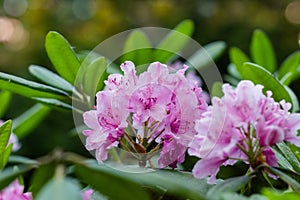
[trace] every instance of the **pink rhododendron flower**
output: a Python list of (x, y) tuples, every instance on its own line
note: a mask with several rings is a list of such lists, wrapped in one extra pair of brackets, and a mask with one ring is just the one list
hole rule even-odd
[(147, 156), (141, 156), (140, 161), (140, 166), (145, 166), (146, 161), (150, 160), (153, 153), (161, 149), (158, 165), (162, 168), (168, 166), (175, 167), (177, 163), (183, 162), (185, 153), (187, 148), (190, 144), (196, 132), (194, 128), (196, 119), (206, 110), (207, 104), (198, 82), (193, 79), (187, 79), (184, 74), (188, 67), (186, 66), (172, 73), (167, 66), (158, 62), (153, 63), (149, 65), (148, 70), (137, 76), (134, 65), (131, 61), (126, 61), (120, 66), (125, 75), (111, 74), (105, 82), (106, 89), (97, 93), (96, 96), (97, 100), (95, 110), (88, 111), (83, 114), (84, 122), (91, 129), (83, 131), (84, 135), (87, 136), (86, 143), (87, 150), (96, 150), (96, 158), (100, 163), (108, 158), (107, 150), (113, 147), (120, 147), (133, 153), (148, 154)]
[(277, 160), (273, 151), (270, 146), (280, 142), (287, 141), (299, 146), (300, 144), (300, 139), (297, 135), (297, 131), (300, 127), (300, 114), (289, 113), (291, 105), (285, 101), (277, 102), (273, 99), (271, 91), (267, 91), (265, 96), (262, 91), (263, 85), (255, 85), (250, 81), (242, 81), (234, 88), (227, 84), (223, 85), (224, 96), (221, 98), (213, 97), (212, 104), (206, 112), (202, 113), (202, 118), (197, 120), (195, 127), (198, 133), (189, 149), (189, 154), (201, 158), (194, 167), (193, 172), (194, 176), (198, 178), (203, 178), (210, 175), (209, 183), (214, 183), (220, 166), (225, 165), (232, 165), (241, 160), (249, 164), (252, 170), (262, 164), (266, 164), (270, 166), (277, 166)]
[(82, 195), (82, 199), (85, 200), (91, 200), (92, 199), (92, 195), (94, 191), (92, 190), (94, 189), (88, 189), (84, 191), (83, 191), (81, 195)]
[(18, 180), (16, 180), (13, 182), (8, 186), (1, 191), (0, 192), (0, 200), (32, 200), (32, 194), (30, 192), (24, 193), (23, 194), (24, 186), (20, 185)]
[[(12, 151), (16, 151), (20, 149), (21, 145), (19, 144), (17, 136), (12, 132), (9, 139), (8, 144), (9, 146), (9, 144), (13, 144)], [(0, 121), (0, 126), (4, 123), (1, 119)]]

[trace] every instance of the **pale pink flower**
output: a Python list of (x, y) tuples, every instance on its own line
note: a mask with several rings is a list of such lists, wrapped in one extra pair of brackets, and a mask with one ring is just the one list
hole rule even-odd
[[(239, 83), (236, 88), (232, 88), (229, 84), (224, 84), (223, 88), (224, 96), (221, 98), (213, 97), (212, 104), (201, 116), (196, 122), (195, 128), (198, 133), (195, 137), (189, 149), (189, 154), (201, 158), (194, 167), (193, 172), (194, 176), (198, 178), (203, 178), (210, 175), (209, 183), (214, 183), (220, 166), (225, 165), (232, 165), (241, 160), (249, 164), (252, 170), (262, 164), (267, 164), (271, 166), (277, 166), (277, 160), (270, 146), (283, 141), (288, 141), (299, 146), (300, 144), (300, 139), (297, 135), (297, 131), (300, 127), (300, 115), (288, 112), (292, 105), (283, 101), (277, 102), (272, 98), (272, 94), (269, 90), (264, 94), (262, 85), (255, 85), (250, 81), (243, 81)], [(244, 152), (252, 152), (247, 154)]]
[[(97, 100), (95, 110), (85, 112), (83, 116), (85, 124), (91, 129), (83, 132), (86, 137), (86, 148), (89, 150), (96, 150), (96, 159), (101, 162), (107, 159), (107, 150), (113, 147), (123, 147), (122, 139), (129, 140), (128, 137), (133, 139), (129, 143), (136, 143), (129, 146), (134, 153), (148, 153), (155, 150), (162, 149), (158, 163), (159, 167), (165, 167), (169, 165), (175, 167), (177, 163), (183, 162), (186, 149), (190, 144), (196, 132), (194, 128), (196, 120), (207, 107), (202, 90), (195, 79), (187, 79), (184, 74), (187, 69), (187, 65), (175, 72), (170, 72), (167, 66), (158, 62), (155, 62), (149, 65), (148, 70), (137, 76), (133, 62), (127, 61), (120, 66), (125, 75), (111, 74), (105, 82), (107, 88), (103, 91), (98, 92), (96, 96)], [(152, 149), (146, 145), (156, 143), (156, 147)], [(132, 149), (135, 146), (141, 146), (145, 149)]]
[(82, 200), (91, 200), (92, 199), (92, 195), (94, 191), (92, 190), (94, 189), (88, 189), (84, 191), (83, 191), (81, 195), (82, 196)]
[(13, 182), (8, 186), (1, 191), (0, 192), (0, 200), (32, 200), (32, 194), (29, 192), (25, 193), (23, 192), (24, 188), (24, 186), (20, 185), (18, 180), (16, 180)]

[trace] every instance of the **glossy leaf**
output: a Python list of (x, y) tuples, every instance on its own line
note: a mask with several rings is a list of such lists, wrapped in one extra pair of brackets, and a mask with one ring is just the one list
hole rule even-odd
[(35, 65), (31, 65), (30, 67), (29, 65), (29, 72), (38, 79), (43, 82), (47, 84), (65, 91), (72, 93), (72, 92), (74, 88), (72, 85), (61, 77), (49, 70), (43, 67)]
[[(101, 193), (113, 199), (123, 199), (130, 200), (141, 199), (145, 200), (149, 199), (148, 194), (143, 190), (141, 186), (132, 180), (122, 172), (118, 171), (102, 166), (95, 167), (83, 165), (76, 165), (74, 170), (76, 175), (84, 182), (88, 184), (95, 189)], [(134, 196), (133, 194), (134, 191)]]
[(15, 76), (8, 74), (7, 74), (0, 72), (0, 88), (11, 92), (19, 94), (26, 97), (40, 97), (51, 98), (64, 99), (68, 94), (65, 92), (56, 88), (55, 88), (45, 85), (31, 81)]
[(245, 62), (249, 62), (250, 60), (246, 54), (240, 49), (236, 47), (231, 47), (229, 51), (229, 54), (231, 62), (232, 62), (240, 74), (243, 69), (243, 65)]
[(229, 74), (233, 77), (237, 79), (241, 79), (241, 76), (238, 70), (237, 71), (237, 67), (234, 65), (236, 64), (230, 63), (227, 68)]
[(59, 33), (52, 31), (50, 31), (47, 35), (45, 44), (47, 53), (49, 57), (57, 72), (66, 80), (70, 83), (73, 84), (75, 80), (75, 78), (80, 67), (80, 63), (68, 41), (61, 35)]
[(66, 103), (56, 99), (46, 98), (32, 98), (35, 100), (39, 102), (48, 106), (54, 107), (55, 108), (59, 108), (68, 110), (72, 110), (73, 107), (70, 105)]
[[(123, 52), (123, 56), (122, 60), (123, 62), (128, 60), (134, 62), (136, 66), (137, 66), (150, 63), (152, 59), (152, 47), (153, 47), (150, 41), (146, 35), (145, 34), (145, 33), (139, 30), (134, 30), (136, 31), (131, 32), (126, 41), (125, 44)], [(140, 72), (144, 70), (140, 70), (138, 66), (136, 70)]]
[(292, 171), (293, 169), (292, 165), (289, 162), (282, 154), (280, 151), (275, 148), (273, 148), (273, 152), (274, 152), (276, 157), (278, 161), (277, 161), (280, 167), (282, 167)]
[(250, 177), (245, 175), (246, 176), (241, 176), (227, 179), (216, 185), (210, 189), (207, 193), (207, 197), (211, 199), (215, 199), (223, 193), (226, 192), (236, 192), (241, 189), (247, 184), (249, 183), (251, 179)]
[(9, 140), (10, 135), (11, 135), (12, 122), (13, 121), (9, 120), (5, 122), (0, 126), (0, 154), (5, 151), (6, 148)]
[(10, 92), (8, 91), (4, 91), (4, 90), (0, 92), (0, 118), (2, 118), (9, 106), (11, 100), (11, 96), (12, 96)]
[(226, 43), (222, 41), (216, 41), (206, 45), (202, 48), (197, 51), (188, 59), (186, 64), (195, 68), (198, 70), (199, 70), (204, 67), (209, 65), (209, 64), (213, 63), (213, 61), (219, 58), (225, 50), (226, 48)]
[(292, 100), (288, 92), (285, 88), (272, 74), (262, 67), (258, 65), (251, 63), (245, 63), (241, 74), (244, 80), (245, 79), (250, 80), (256, 84), (260, 84), (264, 86), (264, 91), (269, 90), (271, 90), (273, 94), (272, 97), (278, 102), (284, 99), (288, 102), (292, 102)]
[(276, 67), (276, 58), (273, 47), (269, 39), (263, 31), (259, 30), (255, 30), (253, 34), (250, 46), (250, 51), (252, 58), (254, 62), (255, 63), (261, 66), (267, 70), (272, 73), (275, 71)]
[(13, 181), (19, 176), (29, 171), (36, 167), (33, 165), (21, 165), (23, 166), (13, 167), (8, 167), (3, 170), (0, 174), (0, 190), (1, 190), (8, 185)]
[(298, 173), (300, 173), (300, 163), (297, 158), (294, 154), (290, 149), (287, 144), (286, 144), (284, 142), (280, 143), (276, 144), (276, 145), (281, 152), (293, 168), (294, 171)]
[(14, 155), (11, 155), (8, 160), (9, 163), (12, 164), (20, 164), (35, 165), (39, 165), (39, 162), (37, 161), (26, 157)]
[(8, 161), (8, 159), (11, 153), (13, 144), (9, 144), (3, 152), (0, 152), (0, 170), (2, 170), (6, 165)]
[(293, 178), (284, 172), (278, 169), (271, 167), (269, 167), (269, 170), (275, 174), (279, 176), (280, 180), (281, 179), (293, 188), (295, 191), (300, 192), (300, 186), (299, 182), (298, 182)]
[(77, 182), (76, 181), (69, 178), (57, 177), (55, 177), (46, 184), (38, 194), (35, 199), (38, 200), (54, 200), (52, 199), (59, 200), (82, 200), (82, 198), (80, 192), (80, 188)]
[(24, 137), (25, 136), (37, 127), (45, 117), (49, 114), (51, 109), (48, 107), (41, 104), (35, 104), (35, 105), (19, 116), (15, 119), (14, 118), (13, 129), (14, 133), (18, 136), (19, 139)]
[(280, 67), (278, 71), (278, 77), (280, 80), (284, 78), (286, 75), (286, 74), (290, 73), (290, 75), (286, 81), (285, 79), (285, 84), (288, 85), (294, 80), (300, 77), (300, 69), (299, 71), (300, 65), (300, 51), (297, 51), (295, 52), (286, 58)]
[(96, 92), (104, 88), (104, 81), (107, 77), (108, 75), (106, 72), (106, 62), (104, 57), (100, 57), (93, 60), (89, 65), (85, 67), (85, 65), (83, 62), (83, 69), (84, 69), (82, 82), (84, 89), (84, 91), (88, 96), (93, 97), (95, 96)]
[(160, 43), (155, 47), (154, 56), (153, 60), (158, 61), (163, 63), (167, 63), (170, 59), (181, 51), (184, 47), (190, 38), (191, 34), (192, 34), (194, 29), (194, 25), (192, 21), (190, 20), (184, 20), (173, 29), (168, 35), (164, 37)]

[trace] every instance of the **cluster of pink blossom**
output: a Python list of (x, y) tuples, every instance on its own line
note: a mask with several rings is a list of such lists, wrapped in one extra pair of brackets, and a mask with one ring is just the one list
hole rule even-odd
[(20, 185), (18, 180), (13, 181), (11, 184), (1, 191), (0, 192), (0, 200), (32, 200), (32, 194), (30, 192), (24, 193), (23, 194), (24, 186)]
[(195, 122), (207, 108), (207, 104), (205, 98), (202, 94), (202, 90), (194, 79), (187, 79), (184, 74), (187, 69), (187, 65), (172, 74), (166, 65), (156, 62), (149, 65), (148, 70), (138, 76), (136, 74), (135, 67), (132, 62), (127, 61), (120, 66), (125, 75), (117, 74), (110, 75), (105, 83), (107, 88), (97, 93), (96, 109), (84, 113), (84, 122), (91, 129), (82, 131), (86, 137), (86, 148), (89, 150), (96, 150), (96, 158), (100, 163), (108, 158), (107, 150), (117, 146), (136, 153), (151, 153), (147, 156), (141, 156), (144, 159), (141, 165), (144, 166), (146, 161), (150, 159), (153, 151), (161, 149), (158, 163), (159, 167), (164, 167), (168, 166), (175, 167), (177, 163), (183, 163), (186, 151), (196, 133), (194, 128)]
[[(21, 145), (19, 144), (17, 136), (12, 132), (9, 139), (8, 144), (9, 146), (9, 144), (13, 144), (12, 149), (12, 151), (16, 151), (20, 149)], [(0, 126), (4, 123), (1, 119), (0, 121)]]
[(202, 113), (201, 118), (197, 120), (195, 128), (198, 134), (195, 136), (194, 140), (189, 149), (189, 154), (201, 158), (194, 167), (193, 172), (194, 176), (198, 178), (203, 178), (210, 175), (209, 183), (214, 183), (220, 166), (225, 165), (234, 165), (239, 159), (249, 164), (252, 170), (260, 165), (265, 164), (272, 166), (277, 166), (277, 159), (273, 151), (270, 147), (275, 144), (283, 141), (287, 141), (299, 146), (300, 144), (300, 139), (297, 135), (297, 131), (300, 127), (300, 114), (290, 113), (291, 104), (287, 103), (283, 100), (279, 103), (274, 101), (271, 91), (267, 91), (265, 96), (262, 85), (255, 85), (250, 81), (242, 81), (234, 88), (227, 84), (223, 84), (223, 90), (224, 96), (221, 98), (214, 97), (212, 100), (212, 106), (209, 106), (206, 112)]

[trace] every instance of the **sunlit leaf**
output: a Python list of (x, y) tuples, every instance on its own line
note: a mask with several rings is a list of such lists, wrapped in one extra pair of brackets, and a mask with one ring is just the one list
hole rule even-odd
[(188, 59), (186, 64), (195, 68), (198, 70), (199, 70), (204, 67), (209, 65), (209, 64), (213, 63), (213, 61), (219, 58), (225, 50), (226, 48), (226, 43), (222, 41), (216, 41), (206, 45), (202, 48), (197, 51)]
[(72, 92), (74, 88), (72, 85), (61, 77), (49, 70), (43, 67), (35, 65), (31, 65), (29, 68), (29, 72), (38, 79), (47, 84), (52, 86), (63, 90), (68, 92), (72, 93)]
[(285, 88), (272, 74), (262, 67), (258, 65), (251, 63), (245, 63), (241, 74), (244, 80), (245, 79), (250, 80), (256, 84), (260, 84), (264, 86), (264, 91), (271, 90), (273, 94), (272, 97), (278, 102), (284, 99), (288, 102), (292, 102), (292, 100), (290, 96), (288, 91)]
[(232, 62), (240, 74), (243, 69), (243, 65), (245, 62), (249, 62), (250, 60), (246, 54), (240, 49), (236, 47), (231, 47), (229, 51), (229, 54), (231, 62)]
[(211, 92), (211, 96), (221, 97), (220, 98), (224, 95), (224, 94), (222, 90), (223, 83), (221, 82), (215, 82), (213, 85)]
[(194, 29), (194, 25), (192, 21), (190, 20), (184, 20), (173, 29), (168, 35), (164, 37), (160, 43), (155, 47), (156, 49), (154, 52), (153, 59), (154, 61), (158, 61), (163, 63), (167, 63), (172, 57), (180, 52), (184, 47), (190, 38), (191, 34), (192, 34)]
[(51, 98), (64, 99), (64, 98), (69, 95), (65, 92), (56, 88), (55, 88), (45, 85), (31, 81), (15, 76), (8, 74), (7, 74), (0, 72), (0, 88), (4, 90), (7, 90), (11, 92), (19, 94), (26, 97), (40, 97)]
[(15, 119), (14, 118), (13, 129), (14, 133), (18, 136), (19, 139), (24, 137), (25, 136), (37, 127), (41, 122), (49, 113), (51, 109), (48, 107), (41, 104), (35, 104), (35, 105), (19, 116)]
[(290, 75), (286, 81), (285, 79), (285, 84), (288, 85), (294, 80), (300, 77), (300, 70), (299, 72), (300, 64), (300, 51), (297, 51), (295, 52), (286, 58), (280, 67), (278, 71), (278, 77), (280, 80), (284, 78), (286, 75), (286, 74), (290, 73)]
[(276, 58), (273, 47), (269, 39), (263, 31), (259, 30), (255, 30), (253, 34), (250, 46), (250, 51), (252, 58), (254, 62), (255, 63), (261, 66), (267, 70), (272, 73), (275, 71), (276, 67)]
[[(122, 61), (130, 61), (134, 62), (136, 66), (137, 66), (150, 63), (152, 59), (152, 45), (145, 33), (139, 30), (134, 30), (136, 31), (131, 32), (126, 41), (124, 47)], [(139, 73), (145, 70), (144, 67), (141, 71), (138, 66), (136, 69)]]
[(12, 122), (13, 121), (9, 120), (5, 122), (0, 126), (0, 153), (4, 152), (7, 146), (9, 139), (9, 138), (11, 134)]
[(273, 200), (296, 200), (300, 199), (300, 194), (295, 192), (278, 191), (277, 191), (273, 189), (264, 188), (262, 191), (262, 192), (268, 199)]
[(9, 106), (11, 100), (11, 96), (12, 96), (10, 92), (8, 91), (4, 91), (4, 90), (0, 92), (0, 118), (2, 118)]
[(10, 155), (12, 150), (13, 144), (9, 144), (4, 151), (5, 152), (0, 152), (0, 170), (2, 170), (4, 168), (8, 161), (8, 159)]
[(39, 102), (48, 106), (50, 106), (54, 108), (58, 108), (66, 110), (71, 110), (74, 108), (69, 104), (56, 99), (46, 98), (32, 98), (35, 100)]
[(58, 33), (54, 31), (50, 31), (47, 35), (45, 45), (48, 56), (50, 59), (57, 72), (66, 80), (70, 83), (73, 84), (75, 80), (75, 78), (80, 67), (80, 63), (68, 41), (61, 35)]

